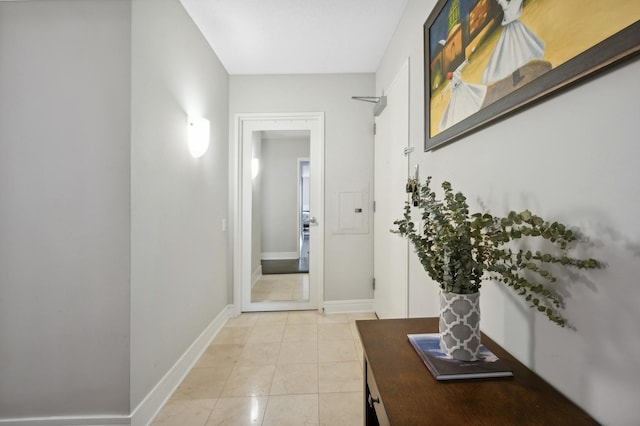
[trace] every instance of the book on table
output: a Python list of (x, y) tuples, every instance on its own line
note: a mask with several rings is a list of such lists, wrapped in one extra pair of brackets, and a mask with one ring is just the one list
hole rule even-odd
[(424, 334), (408, 334), (409, 341), (434, 377), (438, 380), (457, 380), (481, 378), (507, 377), (513, 376), (513, 372), (505, 361), (500, 359), (481, 343), (479, 354), (479, 360), (475, 361), (465, 361), (457, 360), (449, 356), (440, 349), (440, 337), (439, 333), (426, 333)]

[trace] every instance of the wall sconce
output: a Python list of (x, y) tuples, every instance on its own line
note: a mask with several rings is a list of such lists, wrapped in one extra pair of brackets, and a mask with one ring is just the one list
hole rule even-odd
[(188, 144), (191, 155), (195, 158), (199, 158), (206, 152), (209, 146), (210, 132), (210, 121), (202, 117), (188, 116)]

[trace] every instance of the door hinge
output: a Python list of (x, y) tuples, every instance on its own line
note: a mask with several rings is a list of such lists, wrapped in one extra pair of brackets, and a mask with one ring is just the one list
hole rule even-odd
[(376, 211), (376, 202), (374, 199), (372, 207), (373, 211), (374, 214)]
[(376, 135), (376, 133), (377, 127), (375, 122), (373, 125), (373, 134)]
[(372, 284), (373, 290), (375, 290), (376, 284), (376, 280), (374, 277), (372, 280)]

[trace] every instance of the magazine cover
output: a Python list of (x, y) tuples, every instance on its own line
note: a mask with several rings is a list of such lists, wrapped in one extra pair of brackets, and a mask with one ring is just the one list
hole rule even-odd
[(513, 376), (513, 372), (505, 361), (499, 358), (483, 345), (480, 346), (479, 361), (462, 361), (451, 358), (440, 349), (440, 338), (439, 333), (428, 333), (424, 334), (408, 334), (409, 341), (430, 371), (437, 380), (452, 380), (499, 377), (506, 377)]

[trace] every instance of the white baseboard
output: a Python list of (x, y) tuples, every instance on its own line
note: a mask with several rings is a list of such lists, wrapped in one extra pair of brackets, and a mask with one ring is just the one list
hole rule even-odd
[(132, 412), (131, 417), (131, 426), (141, 426), (150, 424), (151, 422), (159, 412), (178, 386), (212, 341), (229, 318), (233, 317), (233, 305), (227, 305), (223, 310), (206, 328), (178, 360), (154, 388)]
[(264, 260), (285, 260), (298, 259), (299, 257), (297, 252), (265, 252), (261, 253), (261, 259)]
[(131, 426), (131, 416), (122, 416), (106, 415), (104, 416), (79, 416), (57, 417), (20, 418), (12, 418), (0, 419), (0, 425), (31, 426)]
[(257, 282), (262, 276), (262, 265), (260, 265), (255, 269), (257, 270), (253, 271), (251, 278), (251, 287), (253, 288)]
[(8, 425), (23, 426), (141, 426), (150, 424), (199, 358), (229, 318), (234, 316), (234, 305), (227, 305), (217, 317), (212, 321), (145, 398), (129, 415), (99, 415), (54, 417), (20, 418), (0, 418), (0, 426)]
[(356, 300), (328, 301), (323, 301), (324, 314), (340, 314), (351, 313), (374, 312), (374, 299), (358, 299)]

